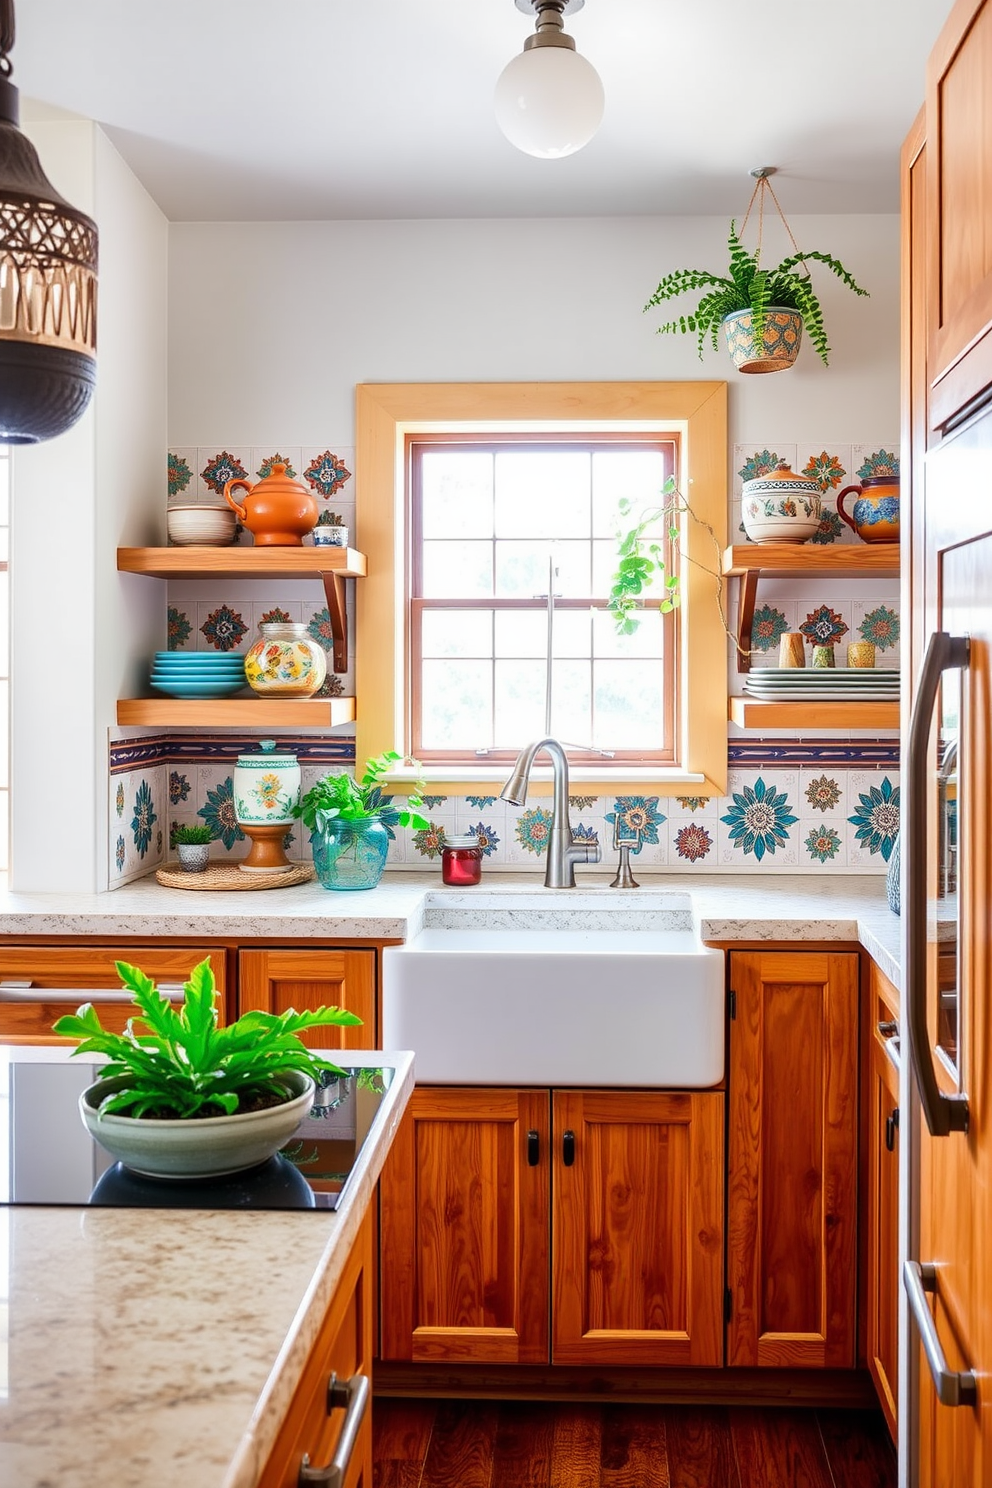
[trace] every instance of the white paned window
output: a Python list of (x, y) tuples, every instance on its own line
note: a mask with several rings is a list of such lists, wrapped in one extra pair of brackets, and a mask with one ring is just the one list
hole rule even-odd
[[(646, 609), (634, 635), (620, 637), (606, 605), (618, 555), (617, 533), (660, 502), (663, 483), (676, 469), (679, 445), (676, 436), (552, 435), (409, 436), (408, 483), (410, 550), (410, 689), (412, 753), (427, 764), (511, 760), (522, 742), (548, 732), (571, 745), (571, 758), (665, 763), (674, 757), (679, 702), (677, 617)], [(654, 536), (663, 547), (667, 541), (663, 524)], [(619, 512), (622, 499), (630, 503), (629, 517)], [(663, 598), (664, 584), (659, 580), (653, 595)]]

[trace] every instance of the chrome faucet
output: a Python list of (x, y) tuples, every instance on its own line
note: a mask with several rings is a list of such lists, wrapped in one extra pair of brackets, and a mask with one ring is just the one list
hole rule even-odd
[(499, 796), (517, 807), (525, 804), (530, 773), (537, 753), (543, 749), (550, 755), (553, 768), (553, 809), (551, 831), (548, 846), (545, 886), (551, 888), (575, 888), (574, 867), (575, 863), (595, 863), (600, 861), (601, 850), (598, 838), (578, 842), (574, 839), (569, 818), (569, 782), (568, 763), (563, 746), (556, 739), (545, 737), (526, 746), (521, 750), (511, 775)]

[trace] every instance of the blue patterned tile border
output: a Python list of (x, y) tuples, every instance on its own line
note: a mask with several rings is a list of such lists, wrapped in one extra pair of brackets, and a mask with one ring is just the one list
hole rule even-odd
[(728, 762), (731, 768), (756, 768), (773, 765), (844, 765), (853, 767), (898, 769), (900, 758), (900, 742), (897, 736), (849, 741), (834, 739), (736, 739), (728, 742)]
[[(257, 748), (259, 735), (254, 733), (242, 735), (174, 734), (111, 742), (109, 749), (111, 776), (137, 768), (141, 765), (181, 763), (187, 764), (234, 761), (237, 755)], [(280, 733), (278, 737), (280, 746), (296, 754), (301, 763), (320, 765), (354, 764), (355, 746), (353, 738), (332, 738), (308, 735), (298, 736)]]

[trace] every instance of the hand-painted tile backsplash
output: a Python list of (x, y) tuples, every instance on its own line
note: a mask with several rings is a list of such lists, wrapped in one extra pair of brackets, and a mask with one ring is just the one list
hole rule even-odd
[[(897, 738), (760, 738), (731, 729), (729, 789), (724, 797), (620, 795), (607, 791), (570, 799), (575, 835), (599, 837), (604, 861), (585, 871), (600, 878), (616, 861), (614, 831), (637, 834), (634, 868), (675, 871), (885, 873), (900, 818)], [(233, 817), (232, 784), (236, 755), (257, 745), (255, 735), (162, 735), (117, 740), (110, 745), (110, 881), (113, 888), (146, 874), (167, 860), (174, 826), (204, 822), (211, 827), (213, 858), (238, 860), (248, 847)], [(850, 641), (873, 641), (879, 668), (899, 667), (900, 623), (897, 583), (868, 579), (820, 585), (812, 575), (790, 580), (763, 579), (752, 631), (752, 666), (778, 666), (779, 637), (787, 631), (803, 633), (807, 645), (833, 643), (841, 666)], [(297, 620), (329, 650), (329, 618), (319, 582), (260, 587), (257, 581), (182, 580), (168, 585), (167, 645), (173, 649), (245, 653), (266, 620)], [(462, 797), (425, 795), (429, 827), (416, 833), (397, 829), (389, 850), (389, 868), (440, 870), (440, 848), (447, 834), (468, 832), (483, 847), (484, 872), (527, 869), (542, 875), (550, 822), (549, 797), (535, 796), (521, 810), (506, 805), (493, 788)], [(168, 458), (167, 500), (216, 503), (230, 477), (261, 479), (279, 460), (355, 533), (354, 450), (342, 444), (254, 447), (221, 442), (208, 447), (171, 449)], [(740, 502), (742, 481), (773, 469), (781, 458), (821, 486), (825, 514), (814, 545), (860, 542), (835, 509), (837, 492), (867, 477), (899, 472), (892, 441), (853, 444), (768, 442), (734, 445), (729, 540), (742, 545)], [(329, 769), (354, 768), (353, 740), (330, 734), (280, 738), (280, 744), (300, 755), (304, 790)], [(354, 660), (346, 674), (329, 673), (323, 692), (330, 696), (353, 692)], [(311, 852), (304, 828), (287, 833), (289, 858), (308, 860)]]

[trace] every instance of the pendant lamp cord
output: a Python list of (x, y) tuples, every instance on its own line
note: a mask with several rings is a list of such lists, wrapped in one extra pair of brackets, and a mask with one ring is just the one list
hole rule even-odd
[(14, 69), (8, 55), (13, 48), (15, 37), (15, 22), (13, 0), (0, 0), (0, 74), (9, 77)]
[[(756, 198), (758, 203), (758, 211), (757, 244), (755, 257), (757, 262), (760, 258), (763, 234), (763, 222), (765, 198), (766, 192), (770, 195), (794, 250), (797, 254), (800, 250), (769, 179), (762, 174), (756, 181), (743, 221), (739, 237), (742, 241)], [(805, 261), (802, 266), (802, 276), (809, 279), (811, 273)]]

